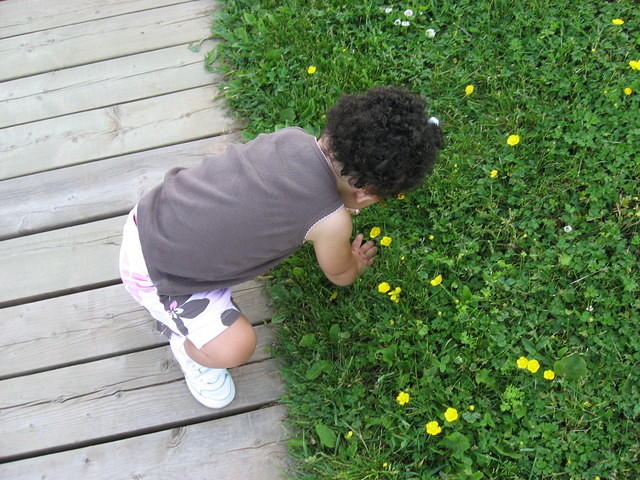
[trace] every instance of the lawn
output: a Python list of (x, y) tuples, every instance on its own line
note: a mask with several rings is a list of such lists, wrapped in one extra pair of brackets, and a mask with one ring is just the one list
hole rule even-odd
[(400, 85), (423, 95), (429, 105), (426, 115), (439, 117), (446, 143), (433, 173), (419, 189), (367, 209), (354, 220), (356, 231), (392, 241), (382, 249), (376, 266), (349, 288), (334, 287), (322, 275), (309, 248), (304, 248), (272, 273), (270, 289), (281, 325), (276, 353), (282, 360), (291, 430), (290, 452), (296, 463), (291, 479), (640, 479), (640, 185), (640, 11), (635, 1), (564, 0), (434, 0), (387, 3), (375, 1), (229, 0), (214, 22), (213, 34), (227, 40), (207, 55), (207, 64), (220, 63), (225, 74), (224, 93), (231, 108), (247, 121), (247, 138), (293, 124), (319, 135), (326, 110), (344, 92), (358, 92), (374, 85)]

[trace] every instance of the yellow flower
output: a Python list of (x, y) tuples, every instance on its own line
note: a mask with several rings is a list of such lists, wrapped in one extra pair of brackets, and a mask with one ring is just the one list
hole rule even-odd
[(612, 24), (617, 25), (622, 25), (624, 24), (624, 20), (619, 18), (616, 18), (612, 20)]
[(441, 284), (443, 280), (443, 278), (441, 274), (439, 274), (431, 280), (430, 283), (433, 286), (437, 286)]
[(472, 412), (475, 411), (475, 405), (471, 405), (467, 408)]
[(397, 195), (397, 199), (400, 200), (401, 200), (405, 199), (405, 195), (404, 193), (400, 193)]
[(338, 295), (338, 291), (333, 291), (329, 298), (329, 301), (333, 301), (337, 299)]
[(350, 431), (348, 432), (344, 435), (345, 439), (349, 440), (350, 439), (353, 437), (354, 433), (353, 431)]
[(386, 462), (384, 462), (382, 466), (382, 467), (386, 469), (388, 467), (388, 463)]
[(392, 238), (388, 236), (384, 236), (380, 241), (380, 245), (387, 247), (391, 245), (392, 241)]
[(317, 69), (317, 67), (313, 65), (312, 65), (308, 67), (307, 72), (307, 73), (311, 75), (316, 73)]
[(515, 134), (513, 134), (509, 136), (507, 140), (507, 144), (511, 146), (514, 146), (520, 143), (520, 136)]
[(533, 359), (534, 360), (529, 360), (527, 363), (527, 367), (526, 367), (531, 373), (535, 373), (539, 370), (540, 366), (539, 362), (537, 360)]
[(625, 95), (630, 95), (634, 92), (633, 91), (632, 89), (627, 87), (628, 88), (624, 88), (624, 91), (623, 89)]
[(468, 96), (474, 93), (475, 87), (474, 85), (470, 84), (465, 87), (465, 95)]
[(529, 362), (527, 358), (523, 356), (522, 356), (518, 358), (516, 363), (518, 368), (522, 369), (526, 369), (528, 365), (528, 361)]
[(543, 374), (543, 377), (547, 380), (553, 380), (555, 377), (555, 372), (552, 370), (545, 370)]
[(430, 240), (434, 240), (435, 236), (434, 238), (434, 235), (429, 235), (428, 238)]
[(640, 60), (630, 60), (629, 63), (630, 67), (634, 70), (640, 70)]
[(454, 408), (446, 408), (448, 409), (444, 412), (444, 416), (447, 422), (452, 422), (456, 421), (459, 417), (457, 410)]
[(491, 171), (489, 174), (490, 178), (497, 178), (498, 174), (498, 170), (494, 170), (496, 169), (492, 170)]
[(441, 433), (442, 429), (437, 421), (431, 421), (426, 424), (425, 428), (426, 432), (430, 435), (437, 435)]
[(370, 238), (375, 238), (380, 235), (381, 231), (380, 227), (374, 226), (376, 227), (371, 228), (370, 232), (369, 233)]
[(381, 293), (387, 293), (391, 288), (390, 284), (386, 282), (381, 282), (378, 286), (378, 292)]
[(410, 397), (409, 393), (401, 391), (398, 395), (396, 399), (397, 403), (402, 406), (410, 402)]
[(389, 295), (391, 300), (395, 303), (399, 303), (400, 298), (399, 298), (401, 291), (402, 291), (400, 287), (396, 287), (393, 291), (387, 293)]

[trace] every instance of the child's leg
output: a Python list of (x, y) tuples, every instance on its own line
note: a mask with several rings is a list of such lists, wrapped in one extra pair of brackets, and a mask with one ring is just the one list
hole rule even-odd
[(191, 359), (204, 366), (212, 368), (230, 368), (235, 367), (247, 362), (254, 353), (256, 345), (256, 335), (251, 323), (241, 314), (233, 324), (217, 336), (205, 344), (199, 350), (188, 338), (185, 342), (185, 350)]

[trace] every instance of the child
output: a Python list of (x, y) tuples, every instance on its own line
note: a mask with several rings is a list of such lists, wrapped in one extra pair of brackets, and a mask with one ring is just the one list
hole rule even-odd
[(188, 388), (196, 399), (207, 407), (220, 408), (231, 402), (235, 394), (234, 384), (226, 369), (242, 364), (250, 358), (256, 346), (256, 337), (251, 325), (230, 298), (230, 287), (260, 275), (294, 252), (306, 241), (312, 242), (319, 266), (330, 281), (341, 286), (351, 285), (374, 261), (378, 250), (372, 241), (364, 242), (360, 233), (351, 242), (352, 224), (349, 211), (360, 209), (417, 186), (432, 166), (442, 142), (437, 118), (425, 119), (425, 102), (418, 96), (396, 87), (377, 87), (357, 96), (345, 95), (327, 114), (327, 126), (318, 140), (299, 128), (286, 128), (275, 133), (262, 135), (243, 145), (230, 146), (224, 154), (204, 158), (200, 165), (191, 169), (175, 168), (168, 172), (162, 184), (144, 196), (130, 214), (124, 228), (120, 259), (121, 276), (126, 289), (170, 333), (170, 347), (184, 373)]

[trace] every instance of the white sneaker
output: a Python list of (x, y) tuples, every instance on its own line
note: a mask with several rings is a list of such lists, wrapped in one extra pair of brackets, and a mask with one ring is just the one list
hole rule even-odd
[(174, 356), (180, 365), (185, 377), (186, 383), (191, 393), (200, 403), (209, 408), (221, 408), (226, 406), (234, 399), (235, 393), (235, 388), (234, 383), (230, 375), (226, 369), (209, 368), (201, 365), (190, 358), (185, 351), (184, 344), (185, 338), (174, 334), (171, 336), (170, 343), (171, 350)]

